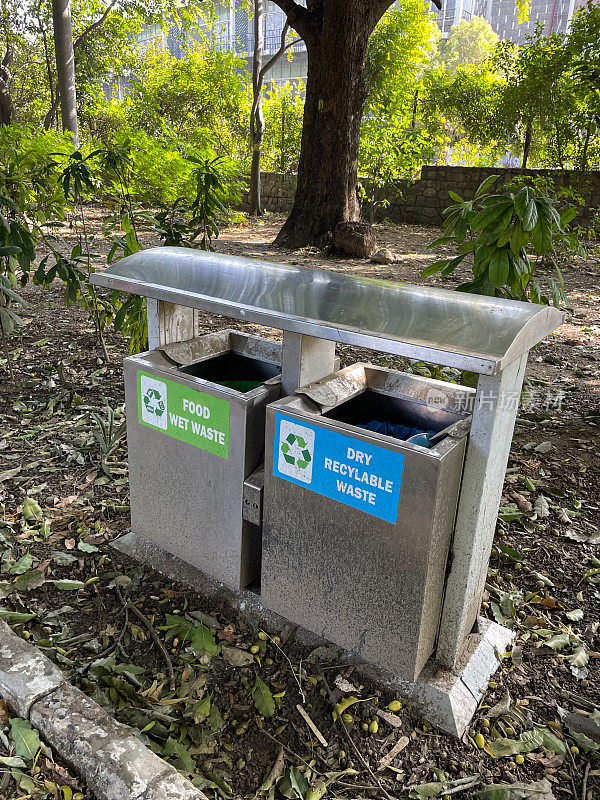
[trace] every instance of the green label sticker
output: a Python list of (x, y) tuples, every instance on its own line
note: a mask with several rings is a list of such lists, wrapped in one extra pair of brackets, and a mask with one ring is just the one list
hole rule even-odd
[(163, 431), (166, 435), (200, 448), (225, 459), (229, 459), (229, 432), (230, 402), (167, 379), (162, 379), (138, 370), (138, 418), (140, 423), (154, 429)]

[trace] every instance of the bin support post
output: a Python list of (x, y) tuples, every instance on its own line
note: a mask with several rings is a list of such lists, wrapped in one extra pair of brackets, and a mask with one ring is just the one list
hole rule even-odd
[(148, 350), (156, 349), (162, 345), (183, 341), (198, 335), (198, 328), (197, 311), (193, 308), (151, 298), (147, 298), (147, 316)]
[(471, 631), (478, 617), (495, 530), (498, 512), (528, 354), (525, 354), (494, 377), (480, 376), (478, 381), (452, 547), (450, 570), (447, 579), (436, 657), (441, 664), (451, 669), (456, 667), (466, 638)]
[(335, 368), (335, 342), (283, 330), (282, 388), (284, 396), (293, 394), (299, 387), (311, 383), (332, 373)]
[(160, 345), (159, 311), (158, 309), (159, 301), (148, 297), (147, 300), (147, 321), (148, 343), (148, 349), (151, 350), (157, 349)]

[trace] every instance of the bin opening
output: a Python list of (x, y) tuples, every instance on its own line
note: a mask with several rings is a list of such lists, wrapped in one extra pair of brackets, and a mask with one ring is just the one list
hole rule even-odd
[(181, 372), (245, 393), (249, 392), (261, 385), (267, 380), (280, 374), (282, 368), (278, 365), (245, 356), (233, 351), (230, 351), (180, 368)]
[[(327, 417), (405, 441), (409, 440), (413, 443), (425, 447), (431, 447), (433, 443), (429, 439), (455, 422), (455, 415), (445, 413), (408, 399), (385, 395), (373, 390), (368, 389), (324, 414)], [(442, 436), (435, 439), (435, 443), (442, 441)]]

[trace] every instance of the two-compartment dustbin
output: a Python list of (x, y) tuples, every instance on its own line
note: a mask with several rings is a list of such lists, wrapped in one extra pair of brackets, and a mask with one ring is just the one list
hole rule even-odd
[(132, 531), (195, 567), (212, 578), (236, 590), (245, 587), (260, 574), (261, 530), (242, 515), (244, 482), (263, 460), (266, 405), (280, 397), (282, 344), (231, 330), (224, 330), (127, 358), (124, 362)]
[(434, 651), (441, 611), (448, 554), (454, 524), (474, 390), (365, 364), (355, 364), (268, 406), (267, 412), (261, 596), (265, 606), (298, 624), (412, 682)]

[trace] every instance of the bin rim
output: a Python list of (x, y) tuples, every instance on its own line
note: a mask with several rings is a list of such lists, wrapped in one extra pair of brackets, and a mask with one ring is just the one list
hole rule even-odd
[(565, 314), (553, 307), (412, 284), (392, 282), (288, 264), (277, 264), (243, 257), (176, 247), (159, 247), (138, 252), (112, 264), (106, 271), (93, 273), (89, 278), (92, 284), (194, 308), (199, 308), (248, 322), (486, 375), (495, 375), (536, 345), (562, 323)]
[(291, 396), (276, 400), (268, 404), (267, 413), (277, 414), (297, 420), (299, 424), (306, 423), (337, 432), (346, 436), (350, 436), (358, 441), (368, 441), (372, 444), (391, 450), (399, 452), (410, 452), (439, 462), (464, 439), (468, 438), (471, 416), (448, 425), (444, 431), (446, 435), (435, 442), (433, 446), (429, 448), (379, 432), (357, 426), (351, 423), (329, 417), (322, 413), (301, 409), (291, 404), (291, 401), (301, 399), (297, 396)]

